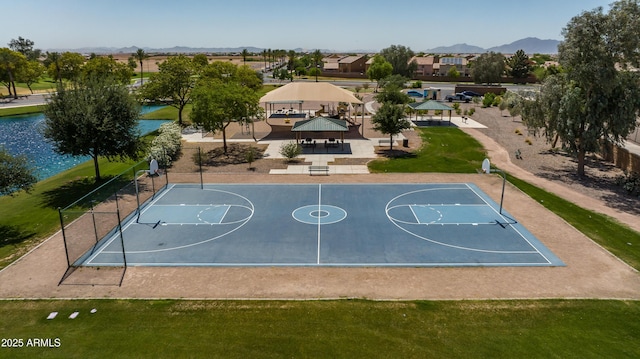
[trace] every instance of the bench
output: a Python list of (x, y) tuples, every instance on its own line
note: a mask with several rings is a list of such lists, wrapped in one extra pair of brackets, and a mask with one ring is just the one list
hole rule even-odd
[(312, 175), (317, 172), (321, 172), (328, 176), (329, 172), (329, 166), (327, 165), (313, 165), (309, 166), (309, 174)]
[(384, 144), (389, 145), (391, 144), (391, 140), (389, 139), (379, 139), (378, 141), (378, 145), (380, 146)]

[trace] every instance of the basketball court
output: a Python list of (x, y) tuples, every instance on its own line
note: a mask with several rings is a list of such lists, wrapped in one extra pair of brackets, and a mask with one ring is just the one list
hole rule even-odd
[(244, 184), (198, 185), (170, 184), (123, 222), (121, 231), (115, 230), (92, 251), (81, 258), (81, 264), (89, 266), (119, 266), (125, 263), (130, 266), (531, 266), (564, 266), (563, 262), (504, 210), (500, 213), (498, 205), (472, 183), (433, 184)]

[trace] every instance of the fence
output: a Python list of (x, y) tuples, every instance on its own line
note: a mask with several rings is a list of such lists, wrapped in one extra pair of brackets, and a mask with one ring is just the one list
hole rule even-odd
[(100, 241), (108, 237), (118, 236), (122, 246), (122, 264), (126, 268), (126, 259), (124, 243), (121, 232), (121, 224), (126, 218), (139, 214), (140, 208), (143, 203), (153, 197), (161, 190), (165, 188), (168, 182), (168, 176), (166, 172), (152, 174), (148, 172), (149, 164), (145, 162), (140, 162), (124, 172), (116, 176), (91, 192), (63, 209), (59, 209), (59, 214), (65, 248), (68, 269), (79, 266), (85, 258), (93, 253)]

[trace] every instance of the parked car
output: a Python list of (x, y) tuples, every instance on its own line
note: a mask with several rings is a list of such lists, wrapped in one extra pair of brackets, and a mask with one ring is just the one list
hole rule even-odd
[(412, 97), (416, 97), (420, 98), (424, 97), (423, 93), (420, 92), (415, 90), (409, 90), (407, 93), (408, 96)]
[(445, 100), (449, 102), (460, 101), (468, 103), (469, 102), (472, 100), (472, 97), (466, 95), (462, 93), (458, 93), (451, 95), (447, 95), (445, 98)]
[(483, 96), (478, 93), (473, 91), (463, 91), (461, 93), (467, 96), (474, 97), (481, 97)]

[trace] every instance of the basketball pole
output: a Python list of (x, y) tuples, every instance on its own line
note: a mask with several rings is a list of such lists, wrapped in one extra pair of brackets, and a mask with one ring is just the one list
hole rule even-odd
[(489, 159), (485, 158), (485, 159), (482, 164), (482, 172), (486, 174), (493, 173), (501, 173), (503, 177), (503, 180), (501, 197), (499, 213), (499, 214), (503, 215), (502, 214), (503, 203), (505, 190), (506, 180), (506, 173), (503, 171), (499, 169), (492, 169), (491, 166)]

